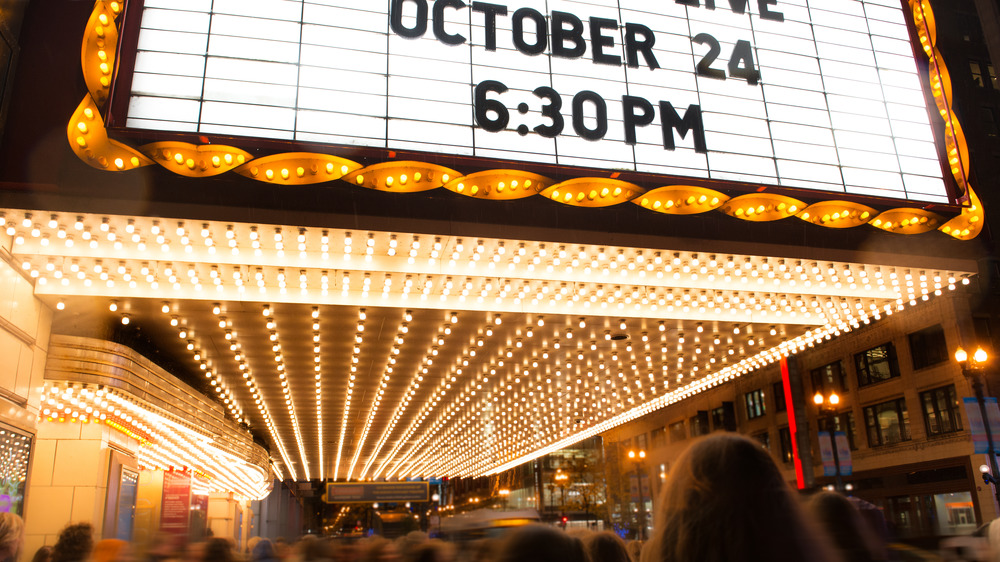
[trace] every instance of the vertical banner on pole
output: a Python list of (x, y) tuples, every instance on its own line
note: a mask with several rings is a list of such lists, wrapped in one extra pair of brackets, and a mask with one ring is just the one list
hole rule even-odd
[(641, 497), (644, 503), (652, 500), (652, 492), (650, 484), (650, 480), (647, 474), (642, 474), (641, 479)]
[(818, 432), (820, 453), (823, 467), (823, 475), (828, 477), (836, 475), (836, 469), (834, 461), (834, 454), (832, 442), (829, 432), (825, 431)]
[(972, 436), (975, 454), (983, 454), (988, 452), (988, 443), (985, 430), (985, 426), (980, 407), (976, 398), (970, 397), (964, 397), (963, 401), (969, 425), (969, 430)]
[(853, 465), (849, 441), (845, 432), (841, 431), (834, 432), (834, 438), (837, 455), (837, 459), (839, 462), (840, 475), (844, 476), (850, 476), (853, 471)]
[(998, 406), (998, 401), (996, 397), (985, 397), (984, 399), (990, 431), (995, 441), (1000, 435), (1000, 406)]

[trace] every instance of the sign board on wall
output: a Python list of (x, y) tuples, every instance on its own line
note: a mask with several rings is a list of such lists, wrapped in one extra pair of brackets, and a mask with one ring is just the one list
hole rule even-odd
[(351, 483), (327, 483), (326, 498), (327, 503), (411, 502), (424, 502), (429, 501), (429, 487), (427, 482), (353, 482)]
[(590, 0), (522, 0), (487, 2), (460, 0), (193, 0), (145, 0), (126, 124), (130, 128), (247, 136), (664, 174), (930, 202), (950, 203), (900, 0)]
[(186, 534), (189, 529), (191, 505), (191, 475), (185, 472), (175, 471), (164, 471), (163, 480), (160, 525), (161, 532), (173, 534)]

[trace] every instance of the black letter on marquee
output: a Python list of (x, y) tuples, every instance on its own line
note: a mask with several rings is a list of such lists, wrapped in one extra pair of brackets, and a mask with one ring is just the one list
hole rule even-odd
[(592, 46), (592, 55), (595, 63), (605, 64), (617, 66), (621, 66), (621, 57), (604, 53), (604, 47), (615, 47), (614, 37), (605, 36), (601, 33), (604, 29), (618, 31), (618, 21), (604, 18), (591, 17), (589, 21)]
[(772, 5), (777, 5), (777, 0), (757, 0), (761, 18), (780, 22), (784, 22), (784, 17), (783, 13), (770, 10), (767, 6)]
[[(643, 98), (626, 95), (622, 99), (623, 103), (625, 135), (625, 142), (630, 145), (634, 145), (637, 143), (636, 132), (636, 127), (651, 124), (655, 117), (655, 111), (653, 106), (650, 102)], [(636, 114), (635, 109), (642, 109), (642, 115)]]
[[(536, 10), (529, 8), (520, 8), (513, 13), (513, 24), (512, 35), (513, 42), (518, 51), (528, 55), (537, 55), (543, 53), (547, 47), (548, 39), (547, 29), (545, 17)], [(532, 46), (524, 41), (524, 19), (530, 19), (535, 22), (536, 43)]]
[(466, 38), (460, 34), (449, 34), (445, 31), (444, 26), (445, 21), (444, 10), (449, 7), (457, 9), (464, 9), (467, 5), (461, 0), (436, 0), (433, 9), (433, 28), (436, 38), (443, 43), (447, 45), (459, 45), (465, 42)]
[[(655, 43), (655, 35), (649, 28), (644, 25), (632, 23), (626, 23), (625, 43), (626, 47), (627, 65), (632, 68), (639, 68), (638, 54), (641, 52), (650, 70), (654, 70), (660, 67), (653, 53), (653, 47)], [(643, 39), (641, 42), (636, 38), (641, 35)]]
[(675, 0), (677, 4), (681, 4), (694, 7), (700, 7), (700, 0)]
[(707, 33), (700, 33), (693, 38), (692, 41), (701, 45), (710, 45), (709, 51), (697, 65), (697, 74), (703, 76), (710, 78), (724, 80), (726, 79), (725, 71), (710, 67), (718, 58), (721, 51), (721, 47), (717, 39)]
[[(427, 29), (428, 7), (426, 0), (392, 0), (390, 11), (390, 26), (393, 32), (403, 37), (410, 38), (418, 38), (423, 36)], [(408, 1), (414, 2), (417, 8), (416, 22), (413, 28), (407, 28), (402, 24), (403, 14), (403, 5)]]
[[(594, 141), (601, 140), (606, 135), (608, 128), (608, 124), (607, 105), (604, 99), (598, 94), (592, 91), (581, 91), (574, 97), (572, 105), (572, 117), (573, 127), (577, 135), (589, 141)], [(596, 127), (593, 129), (587, 129), (584, 117), (584, 103), (589, 101), (595, 106), (596, 114)]]
[(668, 150), (675, 150), (676, 148), (673, 132), (675, 127), (683, 140), (689, 131), (693, 131), (693, 138), (695, 151), (703, 154), (708, 152), (705, 137), (705, 132), (700, 105), (691, 104), (682, 119), (670, 102), (660, 101), (660, 107), (664, 148)]
[(476, 12), (483, 12), (485, 15), (485, 29), (486, 33), (485, 44), (486, 51), (496, 51), (496, 15), (506, 16), (508, 12), (506, 6), (476, 1), (472, 3), (472, 10)]
[(748, 0), (729, 0), (730, 6), (733, 12), (739, 14), (745, 14)]
[[(551, 15), (552, 55), (565, 58), (575, 58), (583, 56), (586, 51), (586, 43), (583, 37), (584, 26), (582, 22), (577, 16), (565, 12), (553, 11)], [(570, 23), (570, 29), (564, 28), (563, 23)], [(575, 44), (571, 48), (566, 46), (567, 41)]]

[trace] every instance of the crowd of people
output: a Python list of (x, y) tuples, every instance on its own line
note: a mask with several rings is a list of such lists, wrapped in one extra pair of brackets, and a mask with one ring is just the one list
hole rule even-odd
[[(116, 540), (94, 541), (90, 524), (68, 525), (53, 546), (40, 549), (33, 558), (21, 557), (34, 562), (412, 562), (867, 562), (893, 559), (885, 543), (884, 521), (863, 515), (848, 498), (833, 492), (819, 492), (803, 502), (786, 483), (771, 456), (754, 441), (736, 434), (718, 433), (699, 440), (678, 458), (657, 504), (654, 531), (648, 541), (625, 541), (610, 531), (568, 530), (542, 525), (520, 527), (499, 538), (449, 543), (416, 531), (395, 540), (372, 536), (355, 542), (307, 535), (291, 545), (281, 539), (251, 538), (245, 551), (239, 553), (233, 541), (217, 537), (179, 549), (166, 535), (151, 542), (142, 554), (132, 552), (128, 543)], [(17, 560), (23, 528), (18, 517), (0, 513), (0, 561)]]

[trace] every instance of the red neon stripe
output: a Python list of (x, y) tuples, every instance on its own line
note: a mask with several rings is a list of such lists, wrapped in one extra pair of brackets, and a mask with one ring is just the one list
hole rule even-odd
[(783, 357), (780, 362), (783, 387), (792, 445), (794, 466), (795, 468), (797, 488), (801, 490), (805, 488), (804, 475), (801, 459), (799, 455), (796, 436), (797, 430), (796, 424), (795, 409), (789, 379), (788, 361), (786, 357)]

